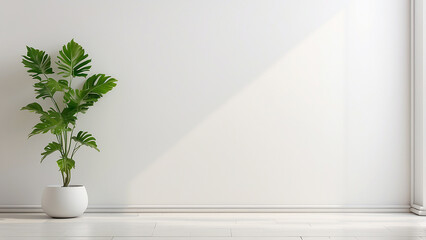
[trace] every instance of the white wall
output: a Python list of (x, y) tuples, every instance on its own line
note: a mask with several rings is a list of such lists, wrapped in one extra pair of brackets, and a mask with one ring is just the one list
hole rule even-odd
[(86, 184), (92, 205), (148, 204), (153, 205), (245, 205), (407, 205), (409, 201), (409, 98), (409, 0), (317, 0), (163, 1), (107, 1), (5, 0), (0, 2), (0, 205), (38, 204), (44, 185), (61, 183), (54, 157), (39, 165), (39, 155), (51, 137), (47, 135), (27, 139), (28, 133), (37, 120), (36, 116), (18, 109), (33, 100), (32, 82), (19, 60), (27, 45), (43, 49), (55, 56), (61, 45), (73, 38), (84, 46), (93, 59), (93, 73), (103, 72), (119, 79), (119, 86), (81, 117), (77, 128), (93, 132), (102, 151), (82, 150), (76, 158), (77, 163), (72, 182)]

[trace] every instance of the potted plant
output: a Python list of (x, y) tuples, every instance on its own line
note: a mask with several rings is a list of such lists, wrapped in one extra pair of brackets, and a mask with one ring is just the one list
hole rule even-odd
[[(45, 109), (37, 102), (31, 103), (21, 109), (34, 112), (40, 116), (40, 122), (35, 125), (28, 137), (49, 132), (56, 138), (45, 147), (41, 159), (41, 163), (49, 155), (58, 152), (60, 157), (57, 162), (62, 178), (63, 186), (49, 186), (45, 188), (42, 198), (42, 207), (46, 214), (52, 217), (76, 217), (82, 215), (87, 208), (88, 200), (86, 189), (83, 185), (70, 185), (71, 177), (71, 171), (75, 166), (74, 156), (81, 146), (91, 147), (99, 151), (94, 137), (86, 131), (75, 131), (78, 114), (84, 113), (105, 94), (113, 89), (116, 85), (117, 80), (104, 74), (94, 74), (87, 78), (91, 60), (80, 45), (72, 40), (59, 51), (57, 64), (58, 72), (55, 74), (51, 66), (51, 57), (43, 51), (27, 46), (27, 54), (23, 56), (22, 62), (30, 75), (36, 82), (34, 86), (37, 99), (49, 100), (51, 107)], [(73, 78), (77, 80), (81, 88), (73, 88)]]

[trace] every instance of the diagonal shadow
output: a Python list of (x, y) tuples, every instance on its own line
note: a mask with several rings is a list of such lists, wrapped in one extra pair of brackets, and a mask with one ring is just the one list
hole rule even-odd
[[(102, 152), (81, 151), (77, 157), (77, 168), (74, 172), (73, 183), (85, 183), (89, 191), (91, 204), (140, 204), (144, 199), (128, 199), (129, 183), (208, 116), (243, 88), (249, 84), (308, 35), (342, 9), (347, 1), (260, 1), (256, 2), (236, 1), (202, 2), (182, 1), (133, 2), (120, 7), (119, 29), (101, 28), (93, 33), (91, 26), (63, 23), (70, 28), (70, 34), (62, 36), (64, 42), (74, 37), (85, 47), (94, 60), (92, 73), (106, 72), (119, 79), (119, 86), (85, 115), (80, 117), (78, 128), (91, 131), (97, 138)], [(23, 177), (38, 179), (33, 182), (23, 183), (16, 181), (21, 192), (32, 189), (28, 194), (14, 194), (0, 199), (0, 203), (7, 204), (23, 196), (32, 196), (26, 199), (39, 199), (41, 186), (51, 184), (53, 179), (59, 179), (53, 161), (40, 167), (34, 157), (50, 138), (44, 136), (27, 144), (23, 144), (30, 120), (22, 113), (1, 116), (3, 122), (8, 122), (4, 132), (5, 136), (11, 136), (10, 145), (1, 147), (2, 159), (0, 171), (6, 180), (13, 181)], [(9, 112), (32, 100), (31, 90), (21, 65), (14, 59), (7, 64), (7, 71), (1, 71), (0, 79), (10, 79), (1, 83), (1, 88), (11, 90), (3, 95), (4, 99), (20, 99), (17, 104), (5, 101), (0, 106)], [(99, 34), (110, 35), (111, 32), (123, 37), (116, 39), (96, 39)], [(7, 183), (0, 184), (0, 189), (13, 190)], [(9, 40), (19, 36), (20, 32), (10, 32)], [(17, 162), (7, 156), (15, 155), (23, 162)], [(19, 203), (35, 204), (33, 200), (23, 200)], [(102, 22), (104, 18), (93, 18), (93, 23)], [(35, 144), (28, 150), (20, 151), (31, 144)], [(105, 48), (111, 58), (105, 58)], [(29, 174), (18, 175), (13, 172), (24, 172)]]

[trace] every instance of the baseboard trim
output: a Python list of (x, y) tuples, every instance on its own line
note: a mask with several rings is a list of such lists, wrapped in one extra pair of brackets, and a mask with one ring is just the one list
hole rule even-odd
[[(408, 205), (90, 205), (86, 211), (89, 213), (402, 213), (413, 212)], [(42, 212), (41, 205), (0, 205), (0, 213), (37, 213)]]
[(411, 204), (410, 212), (414, 213), (421, 216), (426, 216), (426, 208), (422, 206), (415, 204)]
[(419, 210), (415, 208), (410, 208), (410, 212), (411, 212), (420, 216), (426, 216), (426, 211), (424, 210)]

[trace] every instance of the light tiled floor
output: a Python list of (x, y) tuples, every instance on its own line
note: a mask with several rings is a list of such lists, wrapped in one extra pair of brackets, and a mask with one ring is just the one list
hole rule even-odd
[(86, 214), (82, 217), (70, 219), (55, 219), (49, 218), (43, 214), (11, 214), (1, 213), (0, 218), (0, 240), (90, 240), (187, 240), (308, 240), (426, 240), (426, 217), (421, 217), (408, 213), (381, 214), (341, 213), (315, 213), (276, 213), (219, 213), (215, 214), (211, 213), (156, 213), (102, 214), (98, 213)]

